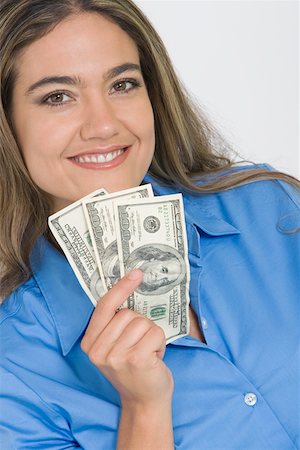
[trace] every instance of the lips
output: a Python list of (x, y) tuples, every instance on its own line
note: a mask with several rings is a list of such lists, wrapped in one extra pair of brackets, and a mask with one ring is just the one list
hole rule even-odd
[(104, 148), (94, 149), (69, 157), (69, 161), (80, 167), (88, 169), (92, 169), (96, 170), (115, 167), (122, 163), (126, 159), (129, 150), (129, 146), (111, 146)]

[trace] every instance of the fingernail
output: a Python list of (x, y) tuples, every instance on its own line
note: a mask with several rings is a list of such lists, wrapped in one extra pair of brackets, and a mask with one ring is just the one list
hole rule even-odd
[(134, 280), (140, 279), (141, 277), (141, 270), (139, 269), (135, 269), (131, 271), (128, 275), (128, 279), (133, 281)]

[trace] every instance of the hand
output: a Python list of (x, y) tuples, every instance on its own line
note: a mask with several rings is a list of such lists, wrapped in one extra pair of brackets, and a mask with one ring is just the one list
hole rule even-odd
[(135, 269), (119, 281), (101, 300), (96, 307), (81, 343), (82, 350), (87, 353), (90, 359), (119, 392), (122, 404), (135, 407), (163, 404), (170, 402), (173, 390), (173, 379), (170, 371), (162, 360), (166, 345), (164, 331), (152, 321), (129, 309), (116, 310), (138, 286), (142, 280), (143, 274), (141, 270)]

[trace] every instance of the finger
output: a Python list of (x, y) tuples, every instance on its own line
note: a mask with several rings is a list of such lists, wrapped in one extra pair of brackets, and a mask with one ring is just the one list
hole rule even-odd
[[(134, 367), (143, 369), (148, 368), (154, 368), (158, 361), (158, 360), (162, 360), (165, 350), (166, 342), (165, 335), (163, 331), (160, 327), (153, 325), (138, 339), (135, 345), (131, 346), (128, 346), (128, 342), (124, 343), (124, 332), (120, 339), (116, 341), (110, 352), (106, 355), (106, 364), (118, 367), (118, 360), (122, 365), (126, 360), (126, 363)], [(127, 345), (129, 348), (123, 348)]]
[(160, 359), (162, 359), (164, 355), (166, 347), (166, 337), (164, 332), (162, 328), (156, 325), (150, 328), (135, 346), (134, 349), (137, 355), (145, 359), (149, 354), (153, 354)]
[(100, 366), (107, 363), (107, 358), (108, 356), (116, 346), (120, 349), (121, 361), (128, 348), (129, 348), (136, 344), (145, 334), (153, 324), (150, 320), (132, 311), (126, 309), (117, 313), (100, 335), (97, 338), (88, 352), (89, 357), (95, 365)]
[[(111, 334), (115, 338), (114, 341), (110, 338), (111, 342), (119, 346), (125, 351), (138, 343), (149, 330), (151, 327), (155, 326), (152, 321), (144, 317), (139, 314), (135, 313), (136, 315), (131, 317), (131, 318), (123, 328), (121, 332), (115, 329)], [(101, 336), (104, 336), (105, 331), (109, 334), (110, 325), (108, 325), (107, 330), (104, 331)], [(113, 323), (117, 316), (123, 312), (121, 310), (110, 323)]]
[(101, 300), (96, 307), (93, 313), (81, 343), (82, 349), (87, 352), (93, 343), (114, 316), (118, 307), (120, 306), (137, 287), (141, 282), (143, 278), (143, 273), (140, 269), (135, 269), (117, 282)]

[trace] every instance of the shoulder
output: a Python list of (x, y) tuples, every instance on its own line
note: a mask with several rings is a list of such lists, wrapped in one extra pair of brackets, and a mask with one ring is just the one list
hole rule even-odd
[[(225, 190), (225, 189), (215, 194), (193, 192), (189, 192), (178, 185), (174, 184), (167, 184), (154, 177), (150, 174), (147, 174), (144, 181), (152, 184), (155, 195), (163, 195), (181, 192), (186, 201), (198, 201), (201, 199), (213, 202), (216, 198), (219, 200), (223, 198), (230, 199), (233, 201), (239, 197), (250, 197), (254, 200), (263, 192), (271, 197), (279, 194), (288, 201), (292, 202), (296, 208), (300, 209), (300, 190), (289, 183), (276, 179), (271, 180), (267, 179), (253, 182), (247, 181), (241, 186)], [(237, 164), (229, 169), (214, 174), (202, 176), (194, 180), (195, 184), (200, 187), (211, 181), (217, 181), (225, 176), (230, 177), (231, 175), (244, 174), (246, 179), (249, 178), (250, 172), (256, 169), (265, 171), (267, 175), (272, 172), (278, 171), (266, 163), (264, 164), (255, 164), (243, 165)]]
[(46, 301), (38, 285), (33, 276), (30, 279), (10, 294), (0, 306), (0, 328), (1, 340), (5, 340), (5, 345), (3, 345), (3, 351), (1, 355), (1, 359), (6, 357), (11, 353), (16, 354), (18, 346), (24, 347), (24, 343), (26, 340), (26, 348), (29, 341), (34, 343), (49, 342), (50, 339), (56, 341), (56, 334), (55, 325), (50, 312)]
[(33, 307), (40, 309), (48, 309), (43, 295), (33, 275), (27, 281), (13, 291), (0, 305), (0, 325), (4, 322), (9, 318), (19, 313), (22, 308), (33, 311)]
[[(277, 179), (248, 182), (240, 186), (212, 194), (189, 194), (183, 193), (186, 204), (190, 210), (199, 212), (199, 208), (209, 211), (238, 227), (245, 221), (252, 223), (256, 221), (268, 223), (272, 222), (277, 224), (281, 223), (284, 226), (295, 228), (300, 227), (300, 190), (291, 184)], [(270, 172), (274, 170), (267, 164), (260, 164), (262, 165), (235, 167), (228, 174), (239, 171), (247, 172), (253, 169), (262, 169)]]
[[(37, 243), (31, 257), (31, 263), (33, 275), (29, 280), (11, 294), (3, 303), (0, 308), (0, 332), (4, 336), (10, 336), (14, 339), (6, 339), (5, 350), (15, 352), (10, 343), (14, 340), (18, 342), (26, 342), (27, 349), (32, 345), (39, 353), (42, 347), (55, 348), (57, 352), (66, 355), (76, 342), (87, 325), (93, 310), (93, 305), (82, 288), (71, 266), (65, 257), (55, 249), (42, 237)], [(30, 333), (26, 336), (26, 330), (30, 329)]]
[[(268, 164), (259, 164), (239, 165), (237, 164), (230, 169), (209, 177), (200, 178), (196, 183), (200, 186), (211, 180), (211, 177), (217, 181), (220, 178), (240, 175), (241, 177), (245, 176), (245, 181), (242, 185), (220, 191), (217, 195), (220, 196), (224, 195), (228, 197), (234, 198), (238, 196), (252, 196), (253, 198), (257, 195), (263, 192), (270, 195), (281, 194), (288, 199), (289, 199), (300, 209), (300, 190), (290, 183), (281, 180), (276, 178), (271, 179), (267, 179), (268, 176), (278, 171)], [(266, 179), (262, 179), (258, 181), (251, 181), (250, 173), (256, 170), (264, 171), (266, 175)]]
[[(266, 179), (258, 181), (246, 182), (242, 185), (215, 193), (195, 192), (187, 191), (178, 185), (172, 184), (167, 185), (148, 173), (144, 180), (152, 184), (155, 195), (166, 195), (174, 193), (182, 193), (186, 215), (192, 223), (209, 223), (209, 228), (205, 226), (206, 230), (211, 229), (217, 235), (223, 227), (217, 226), (225, 223), (230, 224), (238, 229), (251, 226), (256, 221), (267, 228), (269, 226), (281, 228), (288, 231), (300, 228), (300, 190), (289, 183), (275, 179)], [(276, 170), (267, 164), (250, 164), (248, 165), (237, 165), (223, 172), (199, 178), (195, 183), (200, 186), (214, 179), (238, 173), (245, 173), (245, 179), (252, 169), (260, 169), (269, 173)], [(299, 237), (300, 233), (295, 233)]]
[[(290, 183), (275, 178), (273, 179), (262, 179), (258, 181), (248, 182), (241, 186), (232, 189), (228, 191), (234, 196), (236, 194), (252, 196), (256, 200), (256, 196), (264, 193), (272, 198), (280, 194), (280, 198), (285, 198), (288, 202), (291, 201), (299, 210), (300, 206), (300, 190)], [(244, 172), (246, 176), (253, 170), (257, 169), (265, 171), (267, 176), (273, 172), (278, 172), (273, 167), (268, 164), (256, 164), (258, 165), (237, 166), (232, 169), (231, 173), (240, 173)]]

